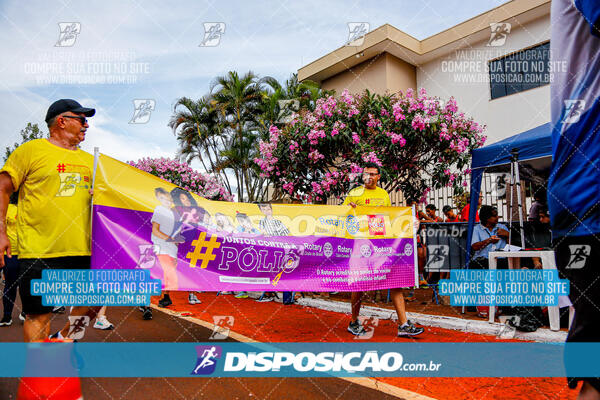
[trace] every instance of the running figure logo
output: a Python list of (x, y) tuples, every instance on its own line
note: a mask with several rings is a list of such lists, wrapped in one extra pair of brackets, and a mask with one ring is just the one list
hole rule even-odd
[(196, 350), (198, 355), (197, 364), (191, 375), (208, 375), (213, 373), (216, 369), (217, 361), (222, 355), (222, 350), (221, 346), (196, 346)]
[(429, 255), (428, 261), (425, 266), (425, 270), (438, 270), (442, 268), (447, 257), (449, 253), (449, 245), (428, 245), (427, 247)]
[(354, 340), (367, 340), (372, 338), (376, 327), (379, 325), (379, 317), (374, 317), (358, 316), (361, 325), (365, 331), (365, 333), (361, 335), (355, 335)]
[(347, 46), (360, 46), (363, 44), (365, 35), (369, 32), (370, 24), (366, 22), (349, 22), (348, 25), (349, 32), (348, 39), (346, 43)]
[(578, 122), (585, 107), (585, 100), (573, 100), (564, 100), (565, 107), (565, 111), (564, 116), (562, 122), (567, 124), (574, 123)]
[(496, 175), (496, 177), (492, 188), (490, 193), (497, 196), (498, 197), (504, 197), (506, 193), (507, 187), (507, 179), (509, 178), (509, 174), (503, 173)]
[(143, 124), (147, 123), (150, 119), (151, 114), (155, 109), (155, 105), (156, 103), (154, 99), (133, 99), (134, 107), (134, 114), (128, 124)]
[(490, 38), (487, 44), (487, 46), (495, 47), (502, 46), (505, 44), (507, 37), (511, 30), (511, 23), (491, 23), (490, 26), (491, 33)]
[(213, 316), (213, 321), (214, 325), (212, 334), (210, 335), (209, 340), (223, 340), (229, 337), (230, 329), (233, 328), (234, 322), (235, 321), (234, 316)]
[(209, 22), (203, 24), (205, 32), (204, 37), (199, 47), (214, 47), (220, 45), (221, 36), (225, 33), (225, 29), (226, 25), (222, 22)]
[(60, 31), (58, 39), (54, 47), (72, 47), (75, 43), (77, 37), (81, 32), (81, 24), (78, 22), (61, 22), (63, 23), (58, 23)]
[[(216, 255), (212, 251), (219, 248), (221, 246), (221, 242), (218, 241), (216, 235), (211, 236), (210, 240), (206, 240), (207, 232), (201, 232), (198, 238), (192, 242), (193, 251), (187, 253), (186, 258), (190, 259), (190, 267), (192, 268), (196, 267), (197, 261), (200, 260), (201, 262), (200, 268), (207, 268), (209, 262), (216, 259)], [(204, 248), (207, 251), (203, 252)]]
[(591, 253), (591, 245), (569, 245), (569, 248), (571, 255), (569, 262), (565, 268), (566, 269), (581, 269), (585, 266), (587, 259)]
[(154, 267), (157, 259), (156, 254), (158, 254), (160, 249), (160, 245), (148, 244), (138, 245), (140, 255), (138, 261), (137, 266), (138, 268), (147, 269)]
[(430, 113), (433, 114), (428, 117), (430, 124), (439, 122), (439, 118), (442, 116), (441, 112), (437, 114), (436, 110), (443, 110), (445, 106), (445, 101), (441, 99), (437, 98), (433, 98), (424, 100), (425, 109), (428, 114)]
[(90, 317), (86, 316), (69, 316), (69, 323), (70, 321), (69, 331), (67, 335), (67, 338), (78, 340), (82, 339), (84, 337), (85, 329), (89, 324)]

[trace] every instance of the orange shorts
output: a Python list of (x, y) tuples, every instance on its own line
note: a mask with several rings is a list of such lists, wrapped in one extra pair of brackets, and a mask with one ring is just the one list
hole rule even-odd
[(162, 283), (163, 290), (178, 290), (178, 279), (176, 269), (177, 263), (177, 259), (165, 254), (159, 254), (158, 257), (161, 266), (163, 270), (164, 276)]

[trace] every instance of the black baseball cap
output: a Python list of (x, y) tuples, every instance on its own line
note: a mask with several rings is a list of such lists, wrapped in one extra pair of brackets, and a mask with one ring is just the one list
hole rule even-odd
[(442, 210), (444, 214), (453, 209), (454, 208), (448, 205), (447, 205), (445, 206), (444, 206)]
[(96, 110), (92, 108), (88, 108), (81, 106), (81, 104), (74, 100), (70, 99), (60, 99), (51, 104), (48, 110), (45, 119), (46, 123), (51, 119), (65, 112), (83, 113), (87, 117), (91, 117), (95, 115)]

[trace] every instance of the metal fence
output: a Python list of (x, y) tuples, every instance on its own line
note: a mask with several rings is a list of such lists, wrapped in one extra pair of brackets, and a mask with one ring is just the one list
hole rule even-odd
[[(498, 207), (499, 219), (509, 221), (509, 216), (508, 204), (510, 201), (510, 189), (505, 189), (499, 188), (498, 179), (500, 174), (491, 174), (483, 173), (481, 192), (483, 205), (492, 205)], [(454, 202), (453, 195), (453, 191), (451, 187), (444, 187), (430, 192), (427, 197), (427, 204), (434, 204), (438, 210), (438, 215), (441, 215), (442, 208), (446, 205), (457, 206)], [(523, 198), (523, 207), (526, 213), (531, 206), (533, 199), (528, 195)], [(526, 194), (533, 193), (533, 187), (531, 183), (526, 181), (521, 181), (521, 184), (524, 185)], [(506, 181), (508, 176), (504, 176)], [(514, 200), (516, 204), (516, 197)]]
[[(498, 209), (500, 220), (509, 220), (509, 214), (507, 205), (510, 200), (510, 190), (504, 192), (499, 184), (499, 174), (490, 174), (484, 173), (482, 180), (482, 185), (481, 192), (483, 197), (482, 204), (487, 205), (495, 205)], [(427, 197), (426, 204), (434, 204), (438, 210), (438, 215), (443, 217), (441, 209), (446, 205), (457, 207), (454, 201), (453, 194), (453, 189), (450, 187), (444, 187), (430, 192)], [(533, 190), (531, 183), (526, 181), (520, 181), (525, 187), (525, 191), (528, 195), (524, 197), (523, 207), (527, 213), (533, 200), (529, 195)], [(402, 193), (398, 191), (389, 193), (392, 206), (403, 206), (406, 204), (405, 199)], [(338, 205), (342, 203), (343, 199), (329, 198), (327, 202), (328, 205)], [(423, 212), (426, 205), (421, 205)], [(468, 179), (466, 183), (470, 183)]]

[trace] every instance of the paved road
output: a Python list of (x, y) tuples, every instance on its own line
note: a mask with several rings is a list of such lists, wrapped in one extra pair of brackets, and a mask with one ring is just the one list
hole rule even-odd
[[(354, 399), (393, 399), (397, 398), (378, 391), (337, 378), (141, 378), (83, 378), (82, 383), (82, 391), (85, 399), (247, 399)], [(115, 307), (109, 309), (109, 319), (117, 328), (112, 331), (104, 331), (88, 328), (84, 342), (207, 342), (212, 330), (188, 321), (155, 310), (153, 321), (144, 321), (135, 307)], [(17, 319), (12, 326), (0, 328), (0, 342), (23, 341), (22, 323)], [(0, 378), (0, 399), (14, 399), (18, 384), (18, 379)], [(52, 324), (52, 332), (57, 331), (66, 321), (66, 315), (55, 315)]]

